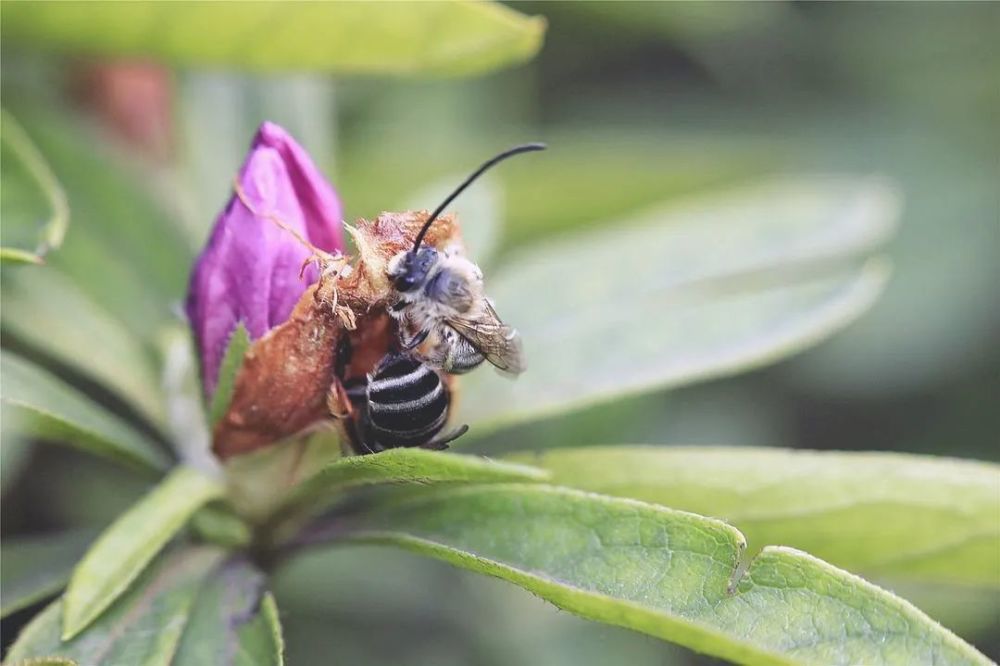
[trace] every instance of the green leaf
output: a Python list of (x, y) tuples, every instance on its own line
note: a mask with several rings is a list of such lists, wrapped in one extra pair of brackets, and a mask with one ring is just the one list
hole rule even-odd
[(526, 465), (500, 462), (477, 456), (436, 452), (414, 448), (397, 448), (370, 455), (345, 457), (331, 463), (296, 488), (289, 498), (288, 504), (293, 505), (325, 496), (330, 496), (356, 486), (381, 483), (400, 483), (423, 484), (470, 482), (482, 483), (524, 481), (542, 481), (548, 478), (547, 472)]
[(44, 263), (42, 259), (35, 253), (29, 251), (6, 247), (0, 247), (0, 262), (14, 264), (31, 264), (40, 265)]
[[(180, 3), (164, 6), (145, 4), (98, 4), (88, 8), (72, 2), (56, 2), (44, 11), (26, 4), (5, 12), (2, 39), (29, 45), (113, 56), (154, 57), (176, 65), (208, 65), (267, 71), (315, 69), (343, 74), (446, 75), (476, 74), (527, 60), (540, 49), (545, 26), (544, 18), (524, 16), (498, 4), (453, 1), (403, 4), (361, 3), (290, 4), (268, 1), (244, 6), (221, 4)], [(155, 30), (160, 38), (149, 40), (150, 30)]]
[(265, 576), (243, 559), (235, 559), (223, 565), (199, 594), (178, 649), (171, 666), (200, 666), (208, 664), (224, 664), (234, 666), (273, 666), (283, 664), (284, 647), (276, 604), (271, 594), (264, 592)]
[(796, 549), (768, 546), (743, 569), (740, 563), (746, 542), (736, 529), (720, 521), (639, 502), (550, 486), (497, 485), (434, 489), (420, 495), (410, 493), (402, 503), (386, 504), (359, 518), (353, 534), (348, 530), (346, 539), (397, 545), (471, 570), (508, 580), (564, 609), (593, 620), (634, 629), (715, 656), (746, 664), (988, 664), (983, 656), (907, 602), (867, 582)]
[[(356, 117), (356, 128), (338, 138), (338, 163), (350, 167), (336, 170), (335, 181), (339, 190), (351, 194), (345, 198), (346, 218), (370, 217), (374, 211), (434, 208), (435, 203), (412, 196), (417, 185), (458, 185), (471, 169), (502, 148), (530, 139), (546, 139), (550, 151), (517, 160), (490, 174), (489, 180), (497, 184), (503, 251), (558, 234), (576, 234), (584, 228), (595, 228), (681, 197), (749, 182), (788, 163), (789, 146), (777, 150), (774, 141), (727, 137), (686, 127), (683, 133), (649, 132), (647, 127), (617, 125), (612, 129), (590, 125), (566, 127), (546, 126), (544, 136), (525, 134), (523, 128), (511, 127), (506, 133), (493, 122), (495, 107), (512, 102), (509, 90), (462, 86), (418, 90), (408, 87), (380, 89), (380, 103)], [(480, 188), (478, 182), (453, 203), (461, 218), (464, 236), (477, 232), (476, 206), (466, 206), (465, 200)], [(414, 122), (426, 129), (419, 133), (395, 121), (393, 109), (400, 104), (406, 106)], [(422, 154), (420, 172), (397, 158), (401, 154)], [(470, 256), (479, 263), (490, 257), (469, 237)], [(495, 273), (487, 266), (487, 285)], [(225, 187), (231, 178), (229, 174), (219, 187)]]
[(61, 599), (50, 605), (26, 626), (11, 649), (5, 662), (16, 663), (20, 660), (41, 657), (71, 659), (84, 666), (92, 664), (112, 664), (152, 666), (170, 666), (196, 597), (206, 578), (216, 567), (224, 555), (223, 551), (206, 547), (192, 547), (165, 555), (146, 571), (127, 594), (84, 633), (64, 642), (60, 637), (60, 620), (65, 602)]
[(478, 435), (500, 425), (547, 416), (632, 394), (732, 374), (775, 361), (814, 344), (851, 322), (873, 302), (886, 280), (886, 266), (864, 261), (890, 236), (897, 210), (896, 197), (883, 184), (869, 180), (794, 179), (776, 181), (723, 196), (713, 195), (651, 213), (635, 224), (608, 224), (602, 231), (562, 240), (550, 247), (538, 246), (511, 259), (486, 285), (505, 321), (522, 331), (529, 370), (514, 383), (489, 373), (472, 373), (465, 379), (462, 390), (467, 392), (461, 415)]
[(237, 374), (242, 366), (244, 357), (251, 344), (250, 335), (241, 321), (230, 337), (220, 367), (216, 391), (211, 398), (209, 423), (214, 426), (225, 414), (231, 401)]
[(510, 165), (496, 175), (505, 185), (507, 214), (504, 220), (504, 241), (518, 247), (542, 241), (546, 236), (578, 233), (584, 228), (599, 228), (614, 220), (625, 221), (654, 207), (662, 208), (666, 202), (711, 192), (719, 192), (756, 180), (762, 173), (781, 172), (789, 162), (788, 149), (742, 135), (735, 137), (685, 127), (683, 132), (672, 132), (666, 127), (655, 133), (640, 124), (628, 128), (616, 123), (613, 129), (588, 125), (570, 128), (546, 127), (545, 137), (551, 147), (545, 154)]
[(191, 529), (203, 540), (232, 549), (244, 548), (250, 544), (253, 536), (249, 525), (220, 501), (203, 507), (191, 517)]
[[(127, 161), (107, 144), (106, 135), (77, 116), (54, 111), (52, 106), (32, 106), (28, 96), (15, 99), (9, 95), (9, 103), (46, 157), (56, 177), (62, 182), (73, 213), (73, 233), (59, 251), (50, 255), (46, 260), (74, 284), (75, 288), (123, 323), (130, 332), (144, 342), (152, 341), (165, 323), (176, 319), (171, 307), (184, 295), (194, 249), (142, 186), (150, 187), (150, 173)], [(29, 281), (22, 283), (28, 303), (40, 303), (51, 297), (42, 283), (36, 287)], [(52, 331), (35, 330), (34, 337), (43, 338)], [(43, 340), (36, 343), (44, 350)]]
[(146, 496), (108, 527), (75, 569), (64, 597), (63, 637), (66, 641), (84, 629), (119, 597), (198, 508), (212, 500), (222, 496), (223, 488), (218, 482), (190, 468), (179, 467)]
[(0, 247), (0, 260), (43, 264), (43, 258), (47, 252), (60, 246), (67, 230), (69, 218), (69, 208), (66, 195), (46, 161), (27, 133), (9, 112), (0, 108), (0, 159), (4, 166), (0, 179), (0, 214), (4, 221), (5, 242), (10, 243), (12, 235), (19, 247)]
[(32, 441), (24, 436), (20, 431), (19, 419), (15, 416), (8, 418), (10, 410), (0, 400), (0, 497), (8, 489), (11, 483), (16, 482), (23, 470), (28, 465), (33, 448)]
[(5, 539), (2, 548), (3, 567), (0, 571), (0, 587), (2, 599), (0, 606), (0, 617), (5, 617), (60, 591), (66, 584), (75, 565), (97, 534), (92, 530), (83, 529), (39, 537)]
[(750, 6), (736, 5), (727, 11), (726, 7), (712, 3), (682, 3), (675, 7), (662, 3), (629, 3), (618, 8), (614, 3), (559, 3), (559, 18), (571, 13), (575, 20), (598, 24), (606, 30), (623, 30), (640, 39), (649, 34), (670, 40), (703, 66), (713, 71), (713, 60), (696, 47), (701, 42), (716, 43), (716, 37), (726, 38), (740, 33), (745, 38), (755, 30), (762, 31), (788, 18), (789, 7), (777, 4), (763, 6), (755, 12)]
[(3, 291), (4, 305), (0, 323), (4, 332), (23, 342), (37, 352), (79, 371), (107, 387), (154, 425), (162, 427), (164, 420), (164, 400), (159, 390), (160, 380), (153, 366), (153, 357), (117, 319), (80, 289), (76, 282), (54, 268), (43, 271), (22, 272), (12, 271), (4, 275)]
[(947, 582), (1000, 587), (1000, 466), (987, 463), (893, 453), (861, 453), (742, 448), (611, 446), (517, 455), (511, 459), (551, 470), (554, 483), (614, 496), (627, 497), (716, 517), (738, 527), (752, 543), (779, 543), (805, 550), (836, 565), (875, 576), (891, 576), (931, 582)]
[(142, 435), (71, 387), (31, 363), (6, 353), (0, 358), (0, 372), (3, 376), (0, 397), (5, 422), (4, 431), (9, 436), (37, 438), (63, 444), (118, 461), (140, 469), (165, 469), (167, 462), (166, 456)]

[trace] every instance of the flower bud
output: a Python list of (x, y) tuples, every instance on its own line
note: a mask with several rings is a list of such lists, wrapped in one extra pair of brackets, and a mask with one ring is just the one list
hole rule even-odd
[(295, 236), (274, 222), (279, 221), (318, 248), (331, 253), (343, 251), (342, 210), (338, 196), (307, 154), (283, 128), (266, 121), (259, 128), (245, 162), (236, 179), (236, 190), (217, 219), (206, 246), (197, 260), (191, 277), (186, 308), (200, 355), (203, 390), (210, 400), (218, 386), (220, 366), (231, 337), (241, 323), (253, 342), (287, 320), (304, 292), (318, 277), (315, 267), (309, 267), (301, 278), (299, 271), (311, 253)]

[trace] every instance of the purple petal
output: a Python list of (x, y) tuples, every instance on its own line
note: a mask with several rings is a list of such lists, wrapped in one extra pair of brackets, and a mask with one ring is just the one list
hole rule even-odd
[(253, 341), (287, 319), (304, 291), (318, 276), (312, 266), (300, 280), (299, 270), (311, 252), (267, 216), (275, 216), (319, 248), (328, 252), (343, 250), (341, 203), (334, 190), (316, 168), (308, 154), (278, 125), (266, 121), (258, 131), (239, 176), (239, 182), (253, 212), (233, 194), (226, 207), (217, 219), (206, 246), (197, 260), (191, 278), (186, 308), (200, 352), (203, 384), (207, 395), (211, 396), (217, 384), (219, 367), (230, 337), (241, 321)]

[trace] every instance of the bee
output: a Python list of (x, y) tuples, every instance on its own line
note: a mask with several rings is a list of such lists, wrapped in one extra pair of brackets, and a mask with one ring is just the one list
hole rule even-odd
[(437, 438), (448, 420), (451, 402), (450, 390), (440, 374), (410, 352), (388, 352), (362, 382), (344, 388), (356, 415), (350, 421), (350, 430), (355, 449), (360, 453), (376, 453), (390, 448), (413, 447), (441, 450), (468, 430), (464, 425), (443, 437)]
[(423, 359), (433, 367), (454, 374), (466, 373), (487, 361), (502, 371), (512, 375), (520, 374), (524, 369), (524, 356), (518, 332), (502, 321), (484, 291), (483, 275), (478, 266), (464, 256), (456, 244), (439, 250), (422, 244), (425, 234), (444, 209), (482, 174), (497, 163), (517, 154), (546, 149), (544, 144), (532, 143), (514, 147), (490, 159), (476, 170), (432, 212), (415, 238), (412, 248), (396, 254), (387, 264), (387, 272), (398, 298), (388, 311), (399, 323), (401, 344), (405, 350), (415, 350), (424, 345)]
[[(442, 435), (452, 408), (451, 375), (467, 372), (487, 361), (514, 376), (525, 369), (519, 334), (502, 321), (484, 291), (482, 271), (464, 255), (458, 242), (438, 247), (425, 246), (423, 240), (444, 209), (483, 173), (497, 163), (516, 154), (545, 149), (543, 144), (524, 144), (497, 155), (471, 174), (423, 223), (411, 247), (397, 253), (383, 266), (391, 287), (386, 294), (384, 282), (375, 287), (368, 281), (364, 255), (360, 250), (356, 271), (347, 256), (322, 252), (276, 215), (253, 209), (236, 182), (233, 186), (238, 197), (254, 215), (268, 219), (312, 252), (302, 268), (315, 261), (320, 267), (320, 279), (304, 312), (303, 325), (292, 330), (291, 343), (310, 350), (317, 344), (316, 327), (327, 327), (336, 334), (328, 337), (337, 347), (333, 355), (332, 379), (326, 394), (327, 416), (337, 420), (355, 453), (372, 453), (401, 446), (442, 449), (469, 430), (466, 425)], [(371, 241), (375, 247), (387, 240), (377, 234)], [(337, 322), (330, 322), (329, 313), (315, 308), (331, 308)], [(374, 253), (383, 262), (386, 254)]]

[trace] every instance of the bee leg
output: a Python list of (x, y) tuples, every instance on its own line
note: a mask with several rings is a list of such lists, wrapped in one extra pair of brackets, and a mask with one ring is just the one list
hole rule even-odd
[(364, 454), (375, 454), (386, 450), (386, 448), (377, 441), (372, 434), (372, 430), (368, 422), (357, 424), (355, 429), (356, 435), (356, 440), (360, 449), (359, 453)]
[(355, 417), (355, 412), (350, 394), (345, 388), (339, 378), (335, 377), (327, 396), (327, 407), (330, 414), (337, 419), (348, 419)]
[(304, 279), (305, 272), (309, 266), (315, 264), (320, 271), (324, 262), (324, 258), (319, 255), (320, 254), (313, 253), (303, 261), (300, 267), (299, 276), (300, 280)]
[(340, 379), (344, 376), (353, 354), (353, 350), (350, 337), (344, 334), (338, 342), (335, 356), (333, 381), (327, 396), (327, 407), (333, 418), (354, 420), (356, 416), (356, 406), (364, 396), (367, 384), (363, 383), (347, 388)]
[(467, 425), (463, 425), (442, 438), (433, 440), (425, 444), (421, 445), (421, 448), (432, 450), (444, 450), (448, 448), (449, 443), (457, 439), (466, 433), (469, 429)]
[(421, 345), (427, 338), (430, 332), (428, 329), (424, 329), (408, 340), (401, 341), (401, 346), (404, 351), (410, 351)]
[[(362, 407), (356, 411), (361, 415), (357, 418), (353, 418), (347, 422), (350, 435), (350, 444), (355, 453), (362, 455), (372, 454), (384, 451), (386, 448), (376, 441), (372, 433), (366, 409)], [(346, 389), (347, 394), (351, 395), (352, 389)]]

